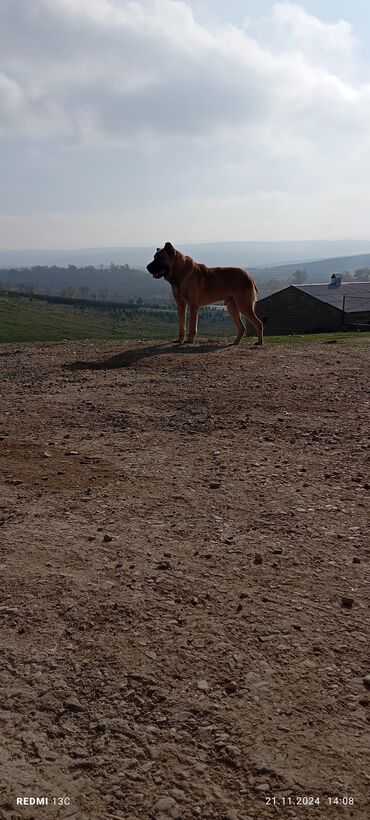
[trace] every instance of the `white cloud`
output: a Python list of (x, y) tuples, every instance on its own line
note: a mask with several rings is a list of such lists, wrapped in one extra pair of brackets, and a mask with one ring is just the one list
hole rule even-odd
[[(370, 85), (358, 81), (356, 69), (359, 46), (348, 21), (325, 23), (294, 2), (273, 3), (269, 16), (241, 25), (200, 23), (188, 0), (26, 0), (0, 0), (2, 24), (0, 30), (0, 138), (7, 146), (20, 140), (29, 150), (29, 165), (38, 181), (35, 193), (51, 211), (58, 211), (61, 197), (77, 214), (44, 220), (50, 243), (82, 244), (101, 229), (101, 242), (113, 245), (123, 219), (126, 227), (125, 241), (138, 241), (142, 223), (153, 238), (167, 223), (173, 235), (180, 222), (189, 238), (215, 238), (221, 229), (225, 237), (245, 236), (246, 225), (270, 238), (295, 231), (301, 234), (304, 219), (308, 236), (319, 224), (329, 229), (330, 218), (316, 206), (314, 192), (342, 225), (341, 211), (334, 197), (349, 191), (352, 208), (358, 195), (358, 213), (369, 202), (364, 186), (369, 182), (370, 152), (368, 129), (370, 114)], [(109, 220), (83, 214), (83, 191), (88, 210), (95, 187), (93, 152), (104, 167), (95, 189), (103, 211), (109, 211)], [(24, 217), (13, 229), (40, 242), (42, 216)], [(185, 194), (175, 201), (172, 182), (174, 173)], [(187, 178), (197, 187), (197, 202), (188, 196)], [(172, 167), (161, 190), (164, 165)], [(116, 195), (117, 218), (112, 217), (111, 202)], [(137, 196), (137, 210), (133, 210), (133, 185)], [(153, 169), (148, 170), (147, 157), (153, 155)]]
[(287, 40), (292, 45), (314, 54), (320, 52), (324, 54), (332, 53), (341, 60), (345, 59), (352, 55), (358, 45), (357, 39), (354, 35), (351, 24), (347, 21), (341, 20), (335, 23), (325, 23), (305, 11), (304, 7), (295, 3), (285, 2), (278, 2), (273, 6), (272, 20), (276, 25), (277, 30), (287, 45)]
[[(325, 24), (294, 3), (276, 3), (268, 21), (270, 37), (259, 43), (260, 30), (250, 32), (227, 25), (211, 31), (196, 21), (190, 6), (180, 0), (138, 0), (134, 3), (115, 0), (28, 0), (26, 7), (23, 0), (3, 0), (3, 26), (0, 35), (0, 66), (13, 88), (5, 93), (9, 105), (13, 98), (13, 113), (6, 124), (10, 130), (34, 134), (37, 119), (40, 133), (74, 133), (76, 141), (94, 134), (126, 143), (137, 140), (188, 138), (227, 139), (239, 128), (245, 140), (247, 131), (256, 127), (275, 128), (284, 117), (298, 140), (305, 137), (301, 119), (319, 120), (323, 127), (336, 127), (356, 120), (356, 127), (365, 127), (370, 107), (370, 91), (332, 72), (326, 65), (325, 54), (340, 54), (342, 60), (355, 51), (356, 44), (349, 23)], [(23, 100), (16, 107), (14, 103), (16, 92)]]

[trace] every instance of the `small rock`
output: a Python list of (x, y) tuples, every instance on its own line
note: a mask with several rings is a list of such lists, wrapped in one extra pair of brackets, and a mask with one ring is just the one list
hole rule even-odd
[(262, 555), (259, 553), (255, 553), (254, 559), (253, 563), (257, 565), (261, 565), (263, 561)]
[(267, 782), (265, 783), (260, 783), (255, 786), (255, 790), (259, 792), (269, 792), (270, 790), (270, 786)]
[(49, 452), (45, 451), (43, 453), (43, 457), (46, 458), (50, 458), (51, 456), (51, 454)]
[(174, 720), (179, 723), (184, 723), (192, 719), (193, 717), (192, 713), (189, 711), (183, 710), (175, 713), (174, 714)]
[(283, 553), (283, 548), (281, 547), (277, 547), (272, 550), (273, 554), (275, 554), (279, 555)]
[(171, 789), (171, 794), (176, 800), (177, 801), (186, 801), (186, 796), (185, 792), (181, 789), (175, 787)]
[(211, 481), (209, 485), (210, 489), (216, 489), (221, 487), (221, 482), (217, 481)]
[(103, 535), (103, 542), (108, 543), (113, 541), (113, 536), (111, 534), (107, 533)]
[(90, 731), (102, 732), (102, 733), (106, 731), (107, 725), (105, 721), (103, 720), (99, 720), (101, 721), (90, 721), (89, 726), (90, 727), (88, 727)]
[(83, 709), (83, 707), (76, 698), (70, 698), (64, 702), (64, 707), (68, 710), (72, 712), (76, 712), (84, 710)]
[(238, 690), (238, 686), (236, 682), (234, 681), (230, 681), (225, 684), (224, 690), (225, 689), (225, 694), (233, 694), (237, 692)]
[(356, 555), (354, 558), (353, 556), (352, 562), (355, 564), (360, 564), (361, 562), (360, 557), (359, 559)]
[(18, 615), (22, 612), (19, 608), (6, 605), (2, 605), (1, 607), (0, 605), (0, 615), (4, 614), (7, 615)]
[(52, 683), (54, 689), (65, 689), (67, 688), (67, 684), (65, 680), (61, 679), (56, 679), (58, 680), (54, 680), (53, 685)]
[(198, 681), (197, 688), (202, 691), (208, 691), (210, 687), (209, 686), (208, 682), (206, 680), (202, 679), (203, 680)]
[(352, 607), (354, 603), (354, 599), (348, 596), (342, 596), (341, 602), (341, 606), (344, 608), (352, 608)]
[(365, 676), (364, 675), (363, 682), (364, 686), (368, 689), (370, 689), (370, 674), (369, 674)]
[(266, 762), (262, 761), (256, 768), (256, 773), (259, 774), (265, 774), (271, 771), (271, 769), (269, 765)]
[(158, 569), (159, 569), (167, 571), (167, 570), (171, 569), (171, 566), (170, 561), (166, 560), (163, 560), (158, 563)]
[(94, 768), (95, 763), (91, 760), (87, 759), (83, 759), (81, 760), (77, 760), (70, 764), (69, 767), (71, 770), (78, 769), (88, 770)]
[(155, 809), (158, 811), (167, 812), (172, 810), (176, 805), (176, 801), (173, 797), (167, 796), (163, 796), (165, 797), (160, 798), (155, 805)]

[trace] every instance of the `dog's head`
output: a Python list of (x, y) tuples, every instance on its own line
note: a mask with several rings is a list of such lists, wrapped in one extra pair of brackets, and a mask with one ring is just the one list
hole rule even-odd
[(163, 277), (166, 278), (171, 274), (174, 256), (176, 252), (171, 243), (167, 242), (162, 249), (158, 248), (154, 256), (154, 258), (147, 266), (147, 270), (154, 278), (158, 279)]

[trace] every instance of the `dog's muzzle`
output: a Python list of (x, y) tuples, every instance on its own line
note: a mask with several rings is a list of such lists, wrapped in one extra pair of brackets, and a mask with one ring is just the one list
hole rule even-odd
[(154, 278), (158, 279), (164, 277), (166, 273), (166, 268), (160, 268), (156, 267), (153, 263), (149, 263), (147, 266), (148, 271), (153, 277)]

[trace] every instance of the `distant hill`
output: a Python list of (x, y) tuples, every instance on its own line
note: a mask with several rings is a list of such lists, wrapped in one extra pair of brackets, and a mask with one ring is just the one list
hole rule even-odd
[[(55, 265), (36, 265), (29, 267), (0, 268), (0, 289), (21, 290), (31, 293), (34, 284), (34, 292), (51, 295), (59, 295), (67, 288), (72, 288), (75, 292), (70, 295), (91, 299), (106, 299), (125, 302), (138, 299), (148, 303), (162, 303), (171, 298), (171, 289), (163, 279), (155, 280), (143, 269), (129, 267), (127, 263), (118, 265), (112, 262), (109, 267), (88, 265), (80, 267), (73, 263), (67, 266)], [(370, 253), (323, 259), (316, 261), (299, 261), (289, 264), (266, 267), (249, 266), (244, 262), (232, 262), (248, 269), (257, 281), (261, 297), (290, 284), (292, 276), (297, 269), (304, 270), (307, 275), (306, 283), (329, 282), (331, 274), (346, 271), (352, 273), (359, 268), (370, 267), (370, 257)], [(220, 255), (219, 264), (226, 262)]]
[[(198, 261), (211, 265), (233, 265), (251, 268), (263, 268), (279, 265), (301, 265), (317, 260), (346, 257), (362, 254), (370, 254), (370, 240), (263, 242), (246, 241), (234, 242), (199, 243), (177, 242), (175, 237), (167, 236), (158, 237), (157, 245), (162, 245), (167, 241), (172, 241), (175, 246)], [(63, 267), (73, 264), (82, 267), (89, 265), (109, 267), (109, 263), (128, 264), (131, 268), (144, 269), (152, 257), (155, 250), (154, 245), (144, 247), (86, 248), (88, 249), (0, 251), (0, 267), (14, 267), (40, 265), (56, 265)]]
[(291, 277), (297, 269), (304, 270), (308, 276), (307, 282), (312, 283), (329, 281), (331, 274), (347, 271), (352, 274), (359, 268), (363, 268), (370, 267), (370, 253), (369, 253), (311, 261), (302, 261), (296, 264), (280, 265), (275, 265), (270, 267), (252, 268), (248, 269), (258, 278), (268, 278), (283, 279)]

